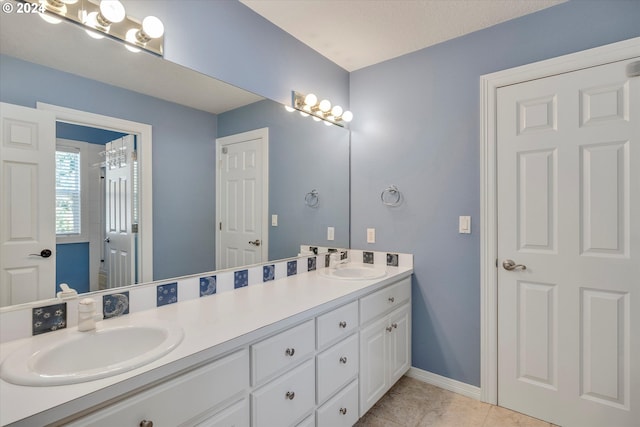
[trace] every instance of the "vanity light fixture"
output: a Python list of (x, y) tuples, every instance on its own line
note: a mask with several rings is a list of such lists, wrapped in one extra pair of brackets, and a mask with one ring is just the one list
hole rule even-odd
[(292, 95), (292, 105), (293, 109), (298, 110), (302, 116), (312, 116), (314, 120), (318, 121), (323, 120), (328, 125), (333, 124), (343, 127), (345, 122), (350, 122), (353, 118), (353, 114), (349, 111), (344, 111), (342, 107), (338, 106), (332, 106), (330, 100), (324, 99), (319, 101), (317, 96), (312, 93), (305, 95), (293, 90)]
[(84, 27), (88, 35), (94, 38), (102, 38), (106, 36), (123, 42), (128, 49), (134, 52), (138, 52), (142, 49), (161, 56), (163, 55), (164, 33), (164, 26), (161, 20), (154, 16), (147, 16), (142, 21), (127, 15), (123, 3), (117, 0), (16, 0), (26, 5), (30, 5), (32, 10), (37, 10), (45, 21), (51, 23), (60, 23), (62, 18), (80, 25)]

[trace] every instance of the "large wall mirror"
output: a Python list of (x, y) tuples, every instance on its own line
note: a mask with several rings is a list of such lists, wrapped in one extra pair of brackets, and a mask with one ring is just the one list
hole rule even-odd
[[(13, 208), (4, 200), (0, 201), (0, 257), (3, 257), (0, 285), (3, 306), (53, 297), (61, 281), (85, 292), (127, 284), (122, 277), (131, 277), (133, 282), (160, 280), (264, 261), (296, 256), (302, 243), (321, 247), (349, 247), (349, 130), (337, 126), (328, 126), (285, 110), (282, 105), (146, 53), (129, 53), (122, 44), (109, 39), (91, 39), (81, 27), (65, 22), (51, 26), (36, 15), (0, 15), (0, 101), (4, 102), (2, 116), (12, 113), (5, 104), (10, 104), (54, 115), (55, 125), (50, 143), (55, 145), (54, 164), (47, 167), (56, 172), (50, 175), (57, 185), (43, 184), (55, 195), (56, 210), (37, 213), (55, 217), (54, 247), (37, 249), (37, 256), (24, 254), (23, 267), (55, 263), (54, 276), (41, 294), (38, 290), (15, 290), (30, 280), (12, 280), (19, 268), (6, 263), (7, 258), (16, 258), (18, 235), (11, 230)], [(116, 261), (109, 268), (109, 254), (118, 254), (118, 236), (108, 234), (109, 226), (114, 221), (109, 181), (129, 177), (130, 187), (122, 188), (131, 202), (126, 214), (133, 228), (123, 246), (130, 249), (131, 270), (116, 269)], [(6, 190), (13, 185), (4, 160), (9, 158), (5, 146), (12, 137), (3, 121), (2, 197), (17, 197)], [(252, 176), (237, 177), (231, 169), (259, 163), (263, 165), (257, 185)], [(223, 231), (245, 231), (258, 225), (262, 228), (258, 237), (245, 238), (242, 232), (237, 243), (228, 239)], [(249, 193), (261, 190), (260, 206), (235, 204)], [(53, 255), (48, 260), (40, 255), (40, 249), (52, 249)], [(258, 139), (261, 157), (251, 157)], [(327, 230), (333, 228), (334, 240), (327, 240)], [(152, 269), (140, 261), (152, 258)]]

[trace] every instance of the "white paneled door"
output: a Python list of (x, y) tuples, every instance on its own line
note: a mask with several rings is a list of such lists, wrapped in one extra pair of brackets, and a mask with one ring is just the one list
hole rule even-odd
[(55, 297), (56, 248), (55, 219), (55, 117), (53, 113), (9, 104), (0, 103), (0, 268), (0, 307)]
[(500, 88), (497, 95), (498, 231), (498, 404), (567, 427), (607, 426), (626, 427), (640, 426), (640, 77), (626, 77), (627, 60)]
[(268, 193), (268, 133), (266, 128), (217, 139), (218, 153), (217, 214), (217, 256), (216, 269), (229, 268), (267, 261), (267, 229), (266, 225)]
[(108, 288), (124, 286), (136, 283), (135, 270), (135, 254), (134, 211), (135, 207), (134, 180), (135, 139), (133, 135), (128, 135), (106, 144), (105, 189), (105, 205), (106, 209), (105, 222), (105, 264), (108, 274)]

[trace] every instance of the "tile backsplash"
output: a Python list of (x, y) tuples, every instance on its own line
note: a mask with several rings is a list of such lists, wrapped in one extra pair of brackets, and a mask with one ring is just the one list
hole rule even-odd
[[(240, 288), (269, 282), (295, 275), (309, 272), (329, 266), (327, 252), (344, 251), (346, 257), (355, 262), (392, 266), (413, 267), (413, 256), (409, 254), (350, 250), (302, 245), (299, 258), (275, 262), (271, 262), (253, 267), (212, 272), (197, 276), (190, 276), (170, 282), (155, 282), (137, 285), (119, 289), (94, 292), (88, 296), (95, 299), (98, 307), (102, 309), (103, 318), (107, 319), (164, 306), (191, 299), (206, 297)], [(0, 313), (0, 342), (8, 341), (53, 331), (77, 325), (77, 297), (64, 301), (53, 299), (38, 302)]]

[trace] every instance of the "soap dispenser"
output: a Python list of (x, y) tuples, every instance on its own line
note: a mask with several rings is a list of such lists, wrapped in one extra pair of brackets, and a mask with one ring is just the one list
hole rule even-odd
[(94, 299), (89, 298), (85, 298), (80, 300), (78, 304), (78, 331), (83, 332), (88, 331), (95, 330), (96, 325), (94, 323), (102, 318), (100, 314), (96, 313), (96, 303)]

